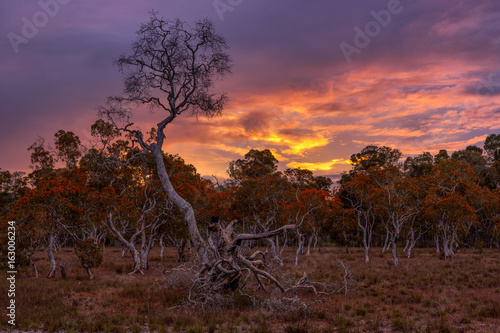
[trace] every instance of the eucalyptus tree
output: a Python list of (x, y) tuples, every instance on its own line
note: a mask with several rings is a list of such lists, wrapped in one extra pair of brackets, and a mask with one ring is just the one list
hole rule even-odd
[(377, 191), (380, 196), (380, 210), (382, 217), (382, 223), (386, 229), (389, 241), (389, 245), (392, 249), (392, 261), (393, 265), (397, 266), (399, 262), (397, 255), (397, 242), (402, 231), (408, 227), (410, 223), (416, 216), (418, 212), (417, 208), (414, 204), (418, 195), (418, 190), (411, 178), (407, 177), (396, 167), (390, 167), (383, 170), (377, 169), (370, 169), (373, 173), (373, 181), (378, 187)]
[(487, 155), (492, 163), (493, 161), (500, 162), (500, 134), (489, 134), (485, 140), (484, 147), (485, 152), (486, 151)]
[(446, 260), (452, 259), (454, 245), (460, 240), (460, 236), (468, 234), (473, 223), (477, 223), (477, 216), (471, 204), (475, 199), (479, 188), (476, 184), (477, 178), (468, 165), (462, 162), (449, 159), (441, 161), (436, 165), (432, 174), (425, 180), (429, 185), (428, 192), (424, 202), (425, 206), (425, 217), (432, 222), (441, 241)]
[[(240, 229), (251, 233), (268, 232), (273, 229), (286, 225), (289, 219), (285, 206), (294, 202), (295, 194), (292, 185), (282, 173), (277, 171), (278, 161), (269, 149), (261, 150), (251, 149), (242, 159), (238, 159), (229, 163), (228, 173), (230, 178), (227, 182), (226, 192), (231, 193), (231, 218), (240, 221)], [(281, 265), (281, 259), (279, 258), (280, 242), (277, 235), (274, 240), (269, 238), (265, 240), (270, 246), (273, 257)], [(286, 233), (282, 243), (282, 250), (287, 247), (288, 239)]]
[[(122, 55), (114, 62), (124, 75), (124, 92), (122, 96), (109, 98), (107, 105), (99, 108), (102, 116), (107, 118), (119, 130), (128, 133), (134, 143), (140, 146), (143, 152), (153, 157), (161, 184), (169, 201), (181, 211), (193, 245), (203, 265), (200, 276), (206, 276), (211, 289), (237, 288), (243, 275), (253, 275), (269, 279), (282, 290), (286, 290), (273, 276), (257, 267), (261, 261), (255, 262), (255, 256), (246, 257), (239, 252), (239, 247), (243, 241), (260, 239), (274, 236), (293, 226), (285, 226), (271, 232), (255, 234), (235, 234), (233, 222), (226, 226), (219, 224), (214, 227), (211, 236), (218, 239), (207, 242), (201, 235), (193, 207), (174, 189), (165, 165), (162, 150), (164, 144), (168, 139), (165, 133), (165, 128), (178, 117), (190, 114), (196, 117), (212, 117), (220, 115), (227, 101), (227, 95), (214, 93), (212, 89), (215, 79), (222, 78), (231, 73), (231, 60), (226, 51), (228, 47), (224, 37), (216, 32), (213, 23), (206, 18), (191, 25), (180, 20), (167, 20), (152, 12), (149, 21), (141, 26), (137, 33), (137, 39), (132, 45), (132, 54)], [(152, 109), (158, 117), (158, 123), (148, 134), (133, 124), (131, 117), (131, 108), (135, 106), (140, 110)], [(144, 136), (149, 134), (149, 140)]]
[(356, 154), (351, 155), (350, 160), (353, 166), (354, 171), (367, 170), (372, 167), (385, 167), (397, 164), (402, 155), (402, 153), (397, 149), (390, 148), (385, 146), (379, 147), (375, 145), (369, 145), (361, 150), (361, 152)]
[(487, 167), (487, 161), (483, 153), (483, 149), (473, 145), (467, 147), (463, 150), (459, 150), (453, 153), (451, 157), (454, 160), (460, 161), (464, 163), (468, 164), (471, 169), (477, 177), (477, 183), (480, 184), (484, 174), (485, 174)]
[(414, 177), (420, 177), (424, 175), (428, 175), (432, 170), (434, 164), (433, 161), (433, 156), (429, 152), (425, 152), (415, 157), (408, 157), (405, 161), (403, 167), (405, 171), (409, 176)]
[(364, 260), (366, 264), (370, 261), (369, 253), (372, 243), (373, 233), (380, 220), (379, 218), (381, 205), (381, 191), (374, 181), (374, 174), (379, 168), (374, 167), (365, 172), (353, 174), (349, 181), (344, 183), (339, 190), (339, 196), (344, 204), (345, 209), (354, 210), (356, 224), (362, 233), (362, 242), (364, 250)]

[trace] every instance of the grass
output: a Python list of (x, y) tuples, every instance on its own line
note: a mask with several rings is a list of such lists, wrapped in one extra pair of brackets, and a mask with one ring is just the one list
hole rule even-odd
[[(382, 254), (380, 249), (372, 249), (371, 263), (364, 264), (362, 249), (351, 249), (351, 254), (346, 254), (344, 248), (322, 248), (308, 256), (300, 257), (298, 266), (293, 265), (293, 248), (287, 253), (284, 270), (290, 276), (300, 277), (305, 270), (312, 280), (325, 280), (340, 281), (344, 275), (337, 264), (340, 259), (349, 266), (357, 281), (355, 289), (347, 295), (338, 295), (326, 302), (316, 304), (310, 313), (276, 313), (255, 309), (247, 299), (240, 296), (234, 297), (233, 307), (220, 311), (195, 313), (177, 308), (187, 294), (184, 290), (159, 289), (154, 283), (160, 281), (160, 274), (151, 268), (143, 274), (127, 275), (132, 269), (130, 256), (121, 257), (119, 249), (106, 248), (103, 265), (94, 270), (95, 280), (89, 280), (84, 270), (76, 264), (72, 251), (61, 250), (57, 255), (58, 259), (73, 261), (65, 280), (58, 274), (55, 279), (35, 278), (31, 268), (21, 268), (16, 281), (17, 328), (21, 330), (41, 330), (51, 332), (142, 332), (146, 331), (167, 332), (500, 332), (500, 251), (483, 248), (481, 253), (474, 249), (462, 250), (449, 263), (438, 257), (432, 249), (416, 249), (414, 259), (401, 258), (399, 267), (388, 265), (390, 253)], [(159, 249), (154, 248), (151, 264), (161, 264), (167, 267), (176, 266), (176, 251), (169, 248), (164, 258), (159, 257)], [(48, 261), (44, 253), (38, 253), (41, 276), (48, 271)], [(7, 316), (1, 316), (0, 330), (8, 329)]]

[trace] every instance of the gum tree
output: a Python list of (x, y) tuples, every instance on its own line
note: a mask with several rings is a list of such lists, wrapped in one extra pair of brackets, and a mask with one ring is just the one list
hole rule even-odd
[(364, 250), (364, 259), (365, 263), (369, 263), (369, 252), (372, 242), (373, 231), (377, 225), (381, 198), (382, 197), (380, 188), (375, 185), (373, 174), (376, 169), (375, 167), (370, 173), (357, 173), (341, 187), (339, 194), (340, 198), (344, 202), (347, 209), (352, 209), (354, 212), (356, 223), (362, 233), (362, 242)]
[[(107, 106), (100, 108), (100, 114), (108, 119), (116, 128), (129, 134), (135, 144), (139, 145), (144, 153), (153, 156), (160, 181), (169, 201), (181, 211), (193, 245), (203, 265), (198, 278), (206, 277), (207, 285), (211, 290), (234, 289), (238, 287), (240, 279), (245, 275), (267, 278), (284, 291), (284, 287), (271, 275), (258, 267), (261, 261), (252, 256), (245, 256), (239, 252), (239, 247), (243, 241), (256, 240), (274, 236), (294, 226), (285, 226), (273, 231), (256, 234), (235, 234), (233, 221), (226, 228), (221, 224), (214, 226), (207, 242), (202, 238), (197, 222), (194, 209), (174, 188), (164, 163), (162, 148), (167, 139), (165, 128), (178, 117), (188, 114), (198, 117), (204, 116), (209, 118), (220, 115), (227, 101), (226, 94), (216, 94), (211, 92), (215, 79), (222, 78), (231, 72), (231, 61), (226, 51), (228, 47), (223, 36), (216, 33), (213, 23), (207, 19), (196, 22), (192, 26), (180, 20), (166, 20), (153, 11), (149, 21), (141, 26), (137, 34), (137, 39), (132, 45), (132, 54), (119, 56), (115, 63), (124, 75), (124, 96), (109, 98)], [(159, 117), (159, 121), (149, 133), (149, 140), (144, 137), (146, 133), (132, 124), (130, 109), (135, 106), (142, 110), (149, 108)]]
[(414, 185), (398, 168), (391, 166), (384, 170), (371, 169), (374, 176), (373, 179), (380, 189), (379, 195), (381, 200), (380, 205), (380, 210), (383, 217), (382, 222), (387, 232), (390, 247), (392, 248), (392, 261), (393, 265), (397, 266), (399, 262), (397, 255), (397, 242), (401, 233), (408, 225), (412, 219), (416, 216), (417, 212), (414, 202), (417, 196), (417, 189)]
[(449, 160), (445, 160), (438, 163), (432, 173), (425, 181), (430, 185), (424, 202), (425, 208), (425, 216), (435, 227), (437, 234), (441, 241), (446, 260), (452, 260), (454, 244), (457, 244), (461, 235), (468, 234), (472, 224), (477, 222), (477, 217), (471, 205), (478, 193), (477, 178), (468, 165), (459, 161)]

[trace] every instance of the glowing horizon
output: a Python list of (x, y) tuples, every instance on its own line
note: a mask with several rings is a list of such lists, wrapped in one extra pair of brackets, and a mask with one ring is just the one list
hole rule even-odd
[[(231, 99), (221, 118), (195, 120), (184, 114), (167, 127), (164, 151), (179, 155), (197, 168), (201, 175), (225, 177), (228, 162), (240, 158), (251, 149), (270, 149), (280, 162), (280, 170), (290, 167), (308, 168), (318, 175), (336, 175), (350, 168), (349, 157), (371, 143), (397, 148), (407, 156), (446, 149), (451, 152), (473, 145), (482, 146), (487, 134), (500, 133), (500, 37), (500, 4), (491, 0), (450, 5), (445, 1), (402, 1), (389, 22), (370, 34), (369, 41), (347, 60), (340, 45), (346, 43), (356, 46), (365, 37), (355, 36), (376, 18), (370, 13), (385, 10), (390, 2), (381, 0), (352, 3), (307, 3), (282, 0), (270, 3), (260, 0), (242, 3), (221, 17), (209, 1), (193, 0), (183, 5), (170, 1), (147, 0), (141, 3), (110, 1), (105, 4), (92, 0), (66, 3), (25, 43), (19, 44), (17, 54), (8, 37), (0, 38), (0, 91), (2, 113), (0, 149), (3, 153), (0, 169), (29, 171), (29, 147), (40, 135), (50, 142), (59, 129), (75, 132), (84, 143), (90, 136), (90, 126), (96, 119), (96, 107), (105, 103), (107, 95), (120, 95), (123, 80), (111, 61), (122, 53), (128, 53), (139, 25), (149, 19), (148, 11), (154, 8), (162, 15), (191, 21), (207, 16), (215, 22), (217, 30), (227, 38), (234, 64), (233, 76), (215, 84), (214, 91), (225, 91)], [(23, 36), (23, 16), (29, 20), (42, 9), (37, 2), (4, 3), (0, 25), (6, 36), (10, 32)], [(158, 122), (158, 114), (137, 112), (133, 119), (143, 130)]]

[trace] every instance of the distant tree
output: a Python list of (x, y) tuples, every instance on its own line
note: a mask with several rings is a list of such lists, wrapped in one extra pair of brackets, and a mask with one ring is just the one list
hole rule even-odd
[(273, 174), (277, 169), (278, 165), (278, 161), (269, 149), (265, 149), (261, 151), (254, 149), (245, 154), (244, 158), (233, 161), (229, 163), (228, 173), (230, 177), (235, 180), (250, 179), (257, 179), (267, 175)]
[(490, 134), (485, 140), (484, 146), (484, 150), (485, 150), (491, 162), (492, 161), (500, 162), (500, 134)]
[(369, 251), (372, 245), (373, 233), (379, 221), (378, 216), (380, 207), (381, 191), (374, 181), (374, 175), (379, 169), (374, 167), (367, 170), (369, 172), (354, 174), (350, 180), (341, 186), (339, 190), (339, 195), (344, 204), (345, 209), (350, 209), (354, 211), (356, 223), (362, 234), (362, 242), (364, 250), (364, 259), (365, 263), (369, 263)]
[(404, 251), (407, 252), (407, 258), (412, 258), (413, 250), (416, 246), (418, 241), (426, 235), (433, 226), (432, 224), (425, 215), (425, 206), (424, 202), (429, 188), (429, 184), (426, 179), (432, 173), (432, 169), (427, 176), (421, 177), (413, 177), (407, 180), (411, 183), (410, 196), (411, 200), (410, 207), (415, 210), (416, 214), (412, 215), (404, 231), (407, 235), (406, 244)]
[(315, 177), (312, 171), (306, 169), (296, 168), (289, 168), (284, 171), (284, 173), (295, 188), (304, 189), (316, 189), (325, 191), (329, 192), (334, 182), (329, 178), (321, 176)]
[(481, 179), (485, 173), (487, 166), (487, 162), (483, 154), (483, 150), (476, 146), (471, 145), (462, 150), (457, 151), (452, 154), (451, 158), (454, 160), (460, 161), (468, 164), (471, 169), (478, 178), (478, 184), (481, 184)]
[(315, 186), (317, 189), (329, 192), (332, 191), (333, 184), (333, 180), (327, 177), (323, 176), (316, 176), (315, 179), (316, 186)]
[(295, 265), (298, 265), (298, 260), (299, 254), (304, 254), (305, 241), (308, 240), (307, 249), (307, 255), (309, 255), (311, 246), (313, 242), (317, 243), (318, 238), (318, 234), (322, 226), (329, 216), (329, 211), (330, 207), (328, 202), (329, 198), (329, 193), (323, 190), (311, 189), (303, 189), (305, 190), (295, 189), (295, 199), (292, 203), (285, 205), (289, 223), (294, 223), (297, 227), (296, 231), (298, 240), (295, 261)]
[(396, 164), (399, 160), (403, 154), (397, 149), (393, 149), (389, 147), (384, 146), (380, 147), (373, 145), (369, 145), (361, 150), (361, 152), (356, 154), (351, 155), (350, 160), (352, 164), (355, 171), (367, 170), (372, 167), (384, 167)]
[(403, 154), (397, 149), (390, 148), (385, 146), (379, 147), (375, 145), (369, 145), (361, 150), (361, 152), (356, 154), (352, 154), (350, 160), (353, 168), (349, 171), (343, 173), (339, 182), (341, 185), (352, 180), (355, 174), (366, 171), (373, 167), (383, 168), (396, 165)]
[(415, 200), (418, 195), (418, 190), (411, 178), (406, 177), (397, 167), (389, 167), (383, 170), (379, 170), (373, 169), (373, 181), (380, 189), (378, 192), (380, 196), (379, 208), (382, 218), (382, 222), (387, 232), (390, 247), (392, 248), (392, 259), (393, 265), (397, 266), (399, 262), (397, 255), (397, 242), (403, 230), (410, 226), (410, 222), (414, 219), (418, 212), (417, 208), (414, 204)]
[(459, 242), (460, 236), (468, 234), (472, 224), (477, 222), (477, 218), (474, 210), (471, 206), (471, 200), (474, 200), (474, 196), (478, 188), (476, 184), (477, 178), (468, 165), (459, 161), (449, 160), (443, 160), (437, 164), (431, 176), (426, 179), (430, 186), (425, 201), (425, 216), (434, 224), (441, 241), (446, 260), (452, 260), (454, 246)]
[(447, 150), (439, 150), (438, 155), (437, 153), (434, 157), (434, 163), (436, 164), (443, 160), (446, 160), (450, 158), (450, 157), (447, 152)]
[(46, 146), (44, 138), (39, 137), (37, 141), (31, 145), (28, 149), (28, 151), (31, 151), (31, 166), (34, 170), (29, 176), (34, 184), (41, 177), (49, 174), (54, 171), (55, 165), (55, 161), (54, 157), (47, 146)]
[(428, 174), (432, 171), (433, 165), (433, 159), (432, 155), (428, 152), (423, 152), (425, 153), (419, 155), (415, 157), (409, 157), (405, 160), (404, 165), (404, 170), (412, 177), (420, 177)]
[(55, 135), (55, 144), (56, 154), (59, 159), (60, 160), (66, 163), (67, 170), (76, 166), (78, 161), (82, 154), (80, 145), (81, 145), (80, 138), (70, 131), (59, 130)]

